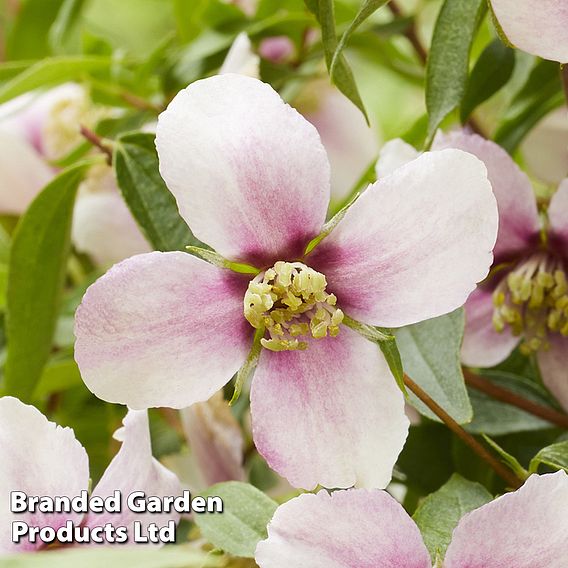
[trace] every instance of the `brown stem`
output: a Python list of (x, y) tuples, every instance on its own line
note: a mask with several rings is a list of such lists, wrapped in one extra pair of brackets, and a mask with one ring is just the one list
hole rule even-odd
[(80, 127), (80, 132), (82, 136), (101, 151), (106, 156), (107, 162), (110, 166), (112, 163), (112, 149), (105, 145), (102, 139), (94, 132), (82, 124)]
[(568, 64), (565, 64), (560, 66), (562, 82), (567, 103), (568, 105)]
[[(418, 37), (415, 25), (413, 20), (405, 32), (405, 35), (412, 45), (418, 57), (424, 65), (427, 61), (428, 53)], [(403, 17), (403, 13), (395, 0), (392, 0), (387, 4), (392, 14), (396, 17)]]
[(471, 435), (467, 432), (417, 384), (409, 377), (405, 373), (404, 380), (406, 387), (418, 397), (441, 421), (493, 469), (510, 487), (516, 489), (522, 485), (523, 481), (516, 476), (513, 472), (506, 467), (496, 458), (480, 443)]
[(482, 392), (497, 400), (521, 409), (531, 414), (563, 428), (568, 429), (568, 415), (551, 408), (527, 399), (505, 388), (499, 386), (477, 375), (464, 368), (463, 372), (466, 384), (477, 390)]
[(162, 110), (160, 107), (138, 96), (128, 92), (124, 91), (119, 94), (123, 100), (135, 108), (142, 110), (147, 110), (158, 113)]

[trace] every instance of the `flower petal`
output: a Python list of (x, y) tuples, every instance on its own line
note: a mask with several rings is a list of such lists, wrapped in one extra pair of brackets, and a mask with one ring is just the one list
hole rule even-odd
[(532, 0), (490, 0), (493, 11), (498, 22), (510, 43), (522, 50), (537, 56), (562, 63), (568, 62), (568, 6), (564, 0), (539, 0), (538, 5)]
[(118, 193), (101, 192), (80, 195), (76, 202), (73, 215), (72, 238), (77, 250), (89, 254), (96, 263), (101, 266), (109, 266), (126, 258), (140, 253), (149, 252), (151, 248), (135, 222), (123, 199)]
[(127, 505), (125, 500), (133, 491), (143, 491), (146, 496), (155, 496), (160, 497), (181, 495), (182, 489), (179, 479), (152, 456), (152, 451), (147, 411), (134, 411), (130, 410), (123, 421), (124, 427), (115, 432), (115, 438), (122, 442), (122, 446), (107, 468), (93, 492), (93, 496), (110, 497), (118, 489), (123, 497), (121, 513), (104, 512), (100, 514), (89, 513), (85, 520), (85, 525), (90, 527), (103, 526), (108, 522), (115, 526), (126, 526), (132, 535), (133, 521), (140, 521), (144, 531), (149, 524), (155, 523), (160, 527), (167, 525), (168, 521), (172, 520), (177, 524), (181, 515), (177, 512), (147, 513), (134, 513)]
[(531, 476), (519, 490), (505, 495), (463, 517), (454, 531), (452, 541), (447, 551), (444, 564), (444, 568), (565, 568), (568, 549), (568, 477), (564, 471), (553, 474)]
[(341, 93), (336, 89), (323, 82), (317, 82), (311, 87), (317, 92), (313, 94), (318, 99), (305, 101), (308, 106), (316, 105), (316, 110), (304, 114), (309, 121), (317, 128), (329, 157), (331, 165), (331, 199), (333, 204), (342, 204), (350, 195), (355, 185), (368, 168), (377, 155), (378, 146), (375, 134), (365, 121), (360, 111)]
[(164, 253), (155, 252), (133, 257), (115, 266), (88, 289), (76, 314), (76, 338), (75, 355), (84, 381), (94, 394), (106, 401), (126, 404), (135, 409), (163, 406), (181, 408), (209, 398), (232, 377), (246, 359), (252, 338), (252, 328), (244, 318), (242, 303), (248, 280), (230, 271), (213, 266), (186, 253), (176, 252)]
[(537, 355), (538, 363), (543, 382), (564, 408), (568, 411), (568, 338), (556, 333), (549, 335), (550, 347), (549, 351), (540, 350)]
[(260, 74), (259, 68), (260, 60), (259, 56), (253, 52), (252, 45), (250, 40), (246, 32), (241, 32), (236, 37), (231, 46), (219, 71), (220, 74), (231, 73), (237, 73), (256, 78), (258, 78)]
[(251, 387), (251, 410), (255, 445), (273, 469), (285, 477), (293, 486), (312, 489), (319, 484), (326, 487), (349, 487), (355, 485), (366, 487), (385, 487), (391, 479), (392, 469), (407, 437), (408, 420), (404, 412), (404, 400), (378, 347), (344, 325), (337, 337), (310, 341), (307, 351), (274, 352), (263, 350)]
[(466, 365), (474, 367), (491, 367), (505, 360), (513, 350), (519, 341), (518, 337), (513, 336), (508, 328), (501, 333), (497, 332), (493, 326), (492, 319), (494, 309), (492, 295), (492, 291), (479, 287), (470, 295), (465, 305), (466, 323), (461, 354), (462, 362)]
[(497, 209), (483, 163), (473, 156), (459, 150), (448, 149), (443, 151), (426, 153), (370, 186), (349, 209), (344, 217), (307, 259), (309, 265), (326, 275), (329, 290), (337, 295), (339, 306), (350, 316), (370, 324), (391, 327), (403, 326), (447, 313), (462, 305), (477, 283), (486, 276), (492, 261), (492, 253), (497, 231)]
[(221, 482), (233, 480), (244, 481), (245, 477), (243, 465), (244, 456), (243, 451), (244, 442), (241, 430), (227, 403), (219, 391), (206, 402), (195, 404), (181, 411), (182, 423), (193, 455), (202, 475), (206, 487)]
[(375, 169), (378, 178), (384, 177), (390, 174), (403, 165), (417, 158), (421, 154), (413, 146), (400, 139), (392, 139), (383, 145), (380, 152), (379, 158), (376, 164)]
[(550, 202), (548, 213), (552, 238), (560, 239), (561, 252), (565, 255), (568, 247), (568, 178), (561, 182), (557, 190), (553, 196)]
[(31, 202), (54, 175), (51, 169), (38, 154), (34, 148), (18, 136), (4, 132), (0, 130), (0, 213), (18, 215), (24, 212)]
[(42, 543), (29, 543), (24, 540), (19, 545), (11, 542), (11, 522), (16, 521), (23, 521), (32, 526), (49, 526), (56, 529), (66, 524), (67, 519), (79, 523), (84, 515), (76, 513), (43, 513), (39, 512), (10, 513), (10, 492), (15, 491), (23, 491), (29, 496), (64, 496), (75, 497), (88, 488), (89, 478), (88, 456), (70, 428), (62, 428), (51, 422), (37, 409), (11, 397), (2, 397), (0, 404), (0, 555), (17, 551), (32, 550), (42, 547)]
[(159, 118), (156, 143), (160, 160), (160, 171), (170, 190), (176, 197), (181, 215), (189, 224), (195, 236), (231, 260), (240, 260), (262, 265), (300, 256), (306, 243), (319, 233), (324, 221), (329, 198), (329, 163), (316, 129), (284, 102), (270, 86), (255, 79), (239, 75), (224, 74), (195, 82), (178, 94)]
[(456, 131), (446, 134), (439, 133), (436, 137), (434, 144), (434, 149), (455, 148), (471, 153), (484, 162), (497, 201), (499, 212), (499, 231), (494, 253), (498, 263), (502, 257), (508, 257), (523, 250), (538, 238), (540, 228), (540, 224), (535, 197), (531, 183), (528, 177), (518, 166), (501, 146), (476, 134), (469, 134), (463, 131)]
[(353, 489), (329, 494), (323, 490), (315, 494), (305, 494), (291, 500), (279, 507), (268, 527), (268, 538), (257, 545), (255, 560), (261, 568), (343, 568), (347, 567), (368, 568), (431, 568), (430, 558), (418, 528), (399, 503), (384, 491)]

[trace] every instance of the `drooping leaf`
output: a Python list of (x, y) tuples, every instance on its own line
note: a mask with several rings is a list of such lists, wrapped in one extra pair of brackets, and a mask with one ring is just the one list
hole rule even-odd
[(235, 556), (244, 557), (254, 557), (255, 550), (259, 541), (267, 537), (267, 526), (277, 508), (277, 504), (263, 493), (249, 484), (238, 482), (228, 482), (215, 485), (202, 494), (206, 496), (218, 496), (222, 498), (224, 505), (224, 512), (220, 514), (210, 514), (195, 515), (195, 521), (206, 539), (215, 546)]
[(515, 65), (515, 51), (502, 43), (499, 39), (495, 39), (484, 50), (477, 61), (470, 75), (461, 105), (460, 115), (462, 123), (465, 123), (475, 108), (487, 100), (506, 84), (512, 76)]
[(504, 464), (508, 466), (520, 479), (526, 479), (528, 473), (523, 467), (520, 463), (515, 456), (508, 452), (504, 449), (496, 442), (486, 435), (483, 435), (483, 437), (486, 441), (500, 457)]
[(37, 196), (21, 219), (15, 231), (10, 256), (6, 311), (7, 321), (8, 351), (5, 372), (5, 388), (7, 393), (28, 401), (40, 377), (51, 350), (64, 281), (69, 250), (72, 213), (78, 186), (89, 164), (82, 163), (61, 173)]
[(568, 441), (563, 441), (546, 447), (540, 450), (536, 456), (531, 461), (529, 467), (529, 473), (537, 473), (541, 464), (557, 470), (564, 469), (568, 474)]
[(404, 369), (396, 338), (395, 338), (384, 341), (378, 341), (378, 344), (386, 360), (390, 370), (402, 392), (406, 394), (406, 388), (404, 384)]
[[(468, 423), (472, 417), (472, 410), (460, 365), (460, 351), (464, 325), (464, 316), (462, 308), (450, 314), (395, 330), (398, 346), (406, 373), (432, 398), (459, 423)], [(408, 400), (423, 414), (434, 420), (439, 420), (427, 407), (411, 393)]]
[(431, 140), (442, 120), (460, 104), (466, 88), (470, 53), (471, 47), (480, 18), (486, 8), (486, 2), (482, 0), (445, 0), (437, 19), (427, 64), (426, 87), (426, 105), (429, 117), (428, 130), (429, 139)]
[(360, 25), (376, 11), (391, 0), (364, 0), (357, 14), (347, 29), (343, 34), (337, 46), (333, 55), (329, 70), (332, 77), (334, 76), (336, 67), (338, 63), (344, 48), (352, 35)]
[[(315, 15), (321, 27), (323, 44), (326, 63), (328, 70), (331, 70), (332, 61), (338, 46), (338, 43), (335, 26), (335, 20), (333, 0), (306, 0), (306, 5), (311, 12)], [(345, 96), (351, 100), (361, 111), (368, 123), (368, 118), (367, 113), (357, 87), (352, 71), (344, 55), (340, 53), (337, 58), (331, 80)]]
[(492, 495), (480, 484), (467, 480), (455, 473), (446, 484), (437, 491), (428, 496), (419, 506), (413, 517), (419, 528), (433, 561), (438, 557), (443, 557), (448, 546), (451, 541), (452, 533), (461, 518), (467, 513), (484, 505), (492, 500)]
[(77, 80), (83, 77), (88, 73), (108, 70), (112, 63), (110, 58), (104, 57), (61, 56), (45, 59), (31, 66), (0, 87), (0, 104), (27, 92), (31, 90), (52, 86), (69, 81)]
[(158, 171), (158, 159), (154, 143), (154, 136), (149, 133), (128, 133), (117, 138), (113, 159), (118, 183), (125, 200), (137, 222), (148, 240), (156, 250), (165, 251), (183, 250), (188, 245), (200, 245), (199, 241), (194, 238), (188, 226), (179, 214), (174, 196), (168, 190)]
[(524, 85), (513, 99), (503, 121), (499, 126), (494, 138), (496, 142), (512, 153), (516, 150), (524, 138), (541, 118), (556, 108), (562, 106), (565, 102), (559, 68), (558, 64), (551, 61), (540, 60), (536, 63)]

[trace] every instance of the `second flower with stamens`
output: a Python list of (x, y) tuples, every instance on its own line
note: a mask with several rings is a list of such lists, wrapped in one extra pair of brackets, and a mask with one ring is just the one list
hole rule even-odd
[(265, 329), (270, 337), (261, 339), (261, 346), (273, 351), (306, 350), (309, 344), (301, 339), (311, 337), (319, 339), (329, 336), (336, 337), (339, 332), (339, 326), (345, 317), (342, 310), (336, 307), (337, 297), (326, 292), (327, 282), (325, 276), (300, 262), (287, 262), (279, 261), (273, 267), (260, 274), (250, 282), (244, 300), (244, 316), (255, 329)]

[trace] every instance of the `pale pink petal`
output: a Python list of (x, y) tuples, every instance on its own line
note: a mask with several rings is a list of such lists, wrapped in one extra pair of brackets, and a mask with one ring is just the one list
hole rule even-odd
[(242, 303), (248, 280), (228, 270), (218, 268), (188, 254), (180, 252), (154, 252), (133, 257), (116, 265), (88, 289), (76, 314), (76, 333), (75, 357), (86, 385), (99, 397), (110, 402), (126, 404), (135, 409), (162, 406), (181, 408), (206, 400), (228, 381), (244, 362), (250, 347), (253, 329), (244, 318)]
[(408, 420), (404, 412), (404, 399), (378, 347), (344, 325), (337, 337), (310, 341), (308, 350), (276, 352), (263, 350), (251, 387), (251, 410), (255, 445), (271, 467), (296, 487), (312, 489), (319, 484), (326, 487), (385, 487), (391, 479), (392, 469), (407, 437)]
[(140, 253), (149, 252), (151, 248), (138, 227), (124, 201), (118, 193), (101, 192), (80, 194), (76, 202), (73, 215), (72, 239), (77, 250), (89, 254), (96, 263), (101, 266), (109, 266), (126, 258)]
[(478, 157), (486, 165), (489, 178), (497, 201), (499, 212), (499, 232), (494, 252), (497, 263), (503, 258), (507, 258), (525, 249), (538, 241), (540, 224), (535, 197), (531, 183), (528, 177), (518, 166), (504, 149), (495, 143), (476, 134), (470, 134), (463, 131), (457, 131), (447, 134), (439, 133), (436, 138), (433, 149), (455, 148), (468, 152)]
[(568, 178), (561, 182), (557, 190), (551, 199), (548, 211), (552, 244), (560, 247), (560, 254), (566, 255), (568, 247)]
[[(312, 102), (308, 99), (304, 104), (309, 107), (315, 104), (315, 109), (303, 113), (310, 122), (316, 126), (329, 157), (331, 165), (331, 199), (333, 204), (342, 204), (348, 197), (361, 177), (376, 158), (378, 151), (378, 142), (375, 134), (365, 121), (360, 111), (342, 94), (336, 89), (327, 84), (318, 82), (313, 85)], [(298, 109), (302, 112), (302, 107), (301, 102)]]
[(15, 491), (23, 491), (29, 496), (79, 496), (82, 490), (88, 490), (89, 476), (88, 458), (84, 449), (76, 439), (73, 430), (57, 426), (35, 408), (24, 404), (16, 398), (4, 397), (0, 399), (0, 555), (26, 550), (32, 550), (42, 547), (40, 543), (27, 543), (25, 537), (19, 545), (11, 542), (11, 522), (16, 521), (24, 521), (30, 526), (49, 526), (56, 529), (64, 525), (68, 519), (79, 524), (83, 516), (79, 513), (43, 513), (39, 512), (17, 513), (10, 513), (10, 492)]
[(259, 49), (259, 54), (265, 59), (276, 64), (285, 62), (290, 60), (294, 54), (295, 48), (293, 41), (286, 35), (267, 37), (260, 42)]
[(540, 57), (562, 63), (568, 62), (568, 4), (563, 0), (535, 0), (490, 0), (496, 19), (510, 43), (519, 49)]
[(309, 240), (318, 234), (324, 221), (329, 198), (329, 163), (315, 128), (284, 102), (270, 86), (255, 79), (236, 74), (225, 74), (195, 82), (178, 94), (159, 118), (156, 141), (160, 162), (160, 173), (177, 200), (180, 212), (197, 238), (211, 246), (224, 256), (233, 260), (243, 260), (261, 265), (271, 264), (276, 260), (298, 257)]
[(431, 568), (430, 558), (418, 528), (399, 503), (384, 491), (354, 489), (330, 494), (323, 490), (315, 494), (305, 494), (291, 500), (279, 507), (268, 527), (268, 538), (257, 545), (255, 560), (261, 568)]
[(465, 304), (466, 323), (461, 353), (462, 362), (466, 365), (474, 367), (491, 367), (505, 360), (513, 350), (519, 341), (519, 337), (512, 336), (508, 327), (499, 334), (495, 329), (492, 322), (493, 310), (492, 290), (478, 287), (470, 296)]
[(505, 495), (463, 517), (454, 531), (452, 541), (447, 551), (443, 568), (565, 568), (568, 555), (568, 477), (563, 470), (553, 474), (531, 476), (519, 490)]
[(177, 524), (181, 515), (177, 512), (145, 513), (134, 513), (127, 505), (126, 499), (133, 491), (143, 491), (146, 496), (155, 496), (161, 498), (168, 496), (178, 496), (182, 494), (182, 488), (178, 477), (153, 458), (147, 411), (134, 411), (130, 410), (123, 421), (124, 427), (115, 432), (115, 438), (123, 443), (121, 448), (109, 465), (93, 492), (93, 496), (108, 497), (113, 496), (115, 491), (120, 491), (122, 495), (122, 509), (120, 513), (88, 513), (84, 523), (88, 527), (103, 526), (108, 522), (115, 526), (126, 526), (132, 535), (134, 521), (140, 521), (144, 531), (149, 524), (156, 523), (159, 527), (166, 526), (171, 519)]
[(568, 411), (568, 338), (556, 333), (549, 335), (550, 347), (547, 351), (541, 349), (537, 355), (538, 363), (543, 383), (552, 393), (564, 408)]
[(319, 244), (305, 262), (327, 276), (329, 291), (337, 294), (339, 307), (350, 316), (369, 324), (391, 327), (403, 326), (447, 313), (462, 305), (475, 287), (487, 274), (493, 258), (491, 251), (494, 245), (497, 231), (497, 208), (483, 163), (475, 157), (459, 150), (449, 149), (441, 151), (426, 153), (370, 186), (350, 208), (331, 234)]
[(244, 456), (243, 451), (244, 443), (240, 426), (231, 411), (221, 392), (219, 392), (206, 402), (195, 404), (181, 411), (182, 422), (192, 454), (199, 469), (206, 487), (221, 482), (233, 480), (244, 481), (245, 475), (243, 466)]
[(219, 72), (220, 74), (235, 73), (246, 75), (251, 77), (258, 78), (260, 74), (259, 68), (260, 60), (258, 55), (253, 52), (251, 41), (245, 32), (241, 32), (234, 40), (227, 54)]
[(53, 176), (53, 171), (44, 161), (32, 146), (18, 136), (0, 130), (0, 213), (18, 215), (24, 212), (32, 201)]
[(413, 146), (400, 139), (393, 139), (384, 144), (380, 152), (379, 158), (376, 164), (375, 169), (378, 178), (384, 177), (390, 174), (403, 165), (417, 158), (420, 154)]

